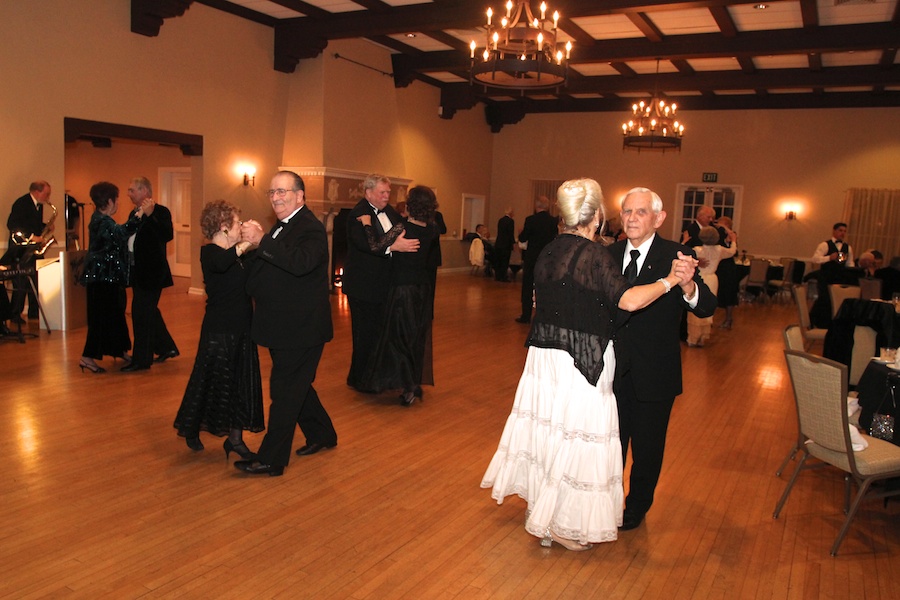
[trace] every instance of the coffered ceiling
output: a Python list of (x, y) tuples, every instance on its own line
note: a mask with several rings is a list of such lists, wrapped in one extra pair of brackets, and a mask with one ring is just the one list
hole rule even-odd
[(451, 119), (456, 111), (484, 104), (493, 131), (535, 113), (628, 111), (635, 98), (645, 98), (656, 89), (686, 110), (900, 106), (900, 11), (897, 0), (780, 0), (763, 3), (735, 0), (549, 0), (550, 10), (560, 10), (560, 39), (574, 41), (566, 87), (523, 93), (469, 84), (469, 42), (474, 39), (483, 46), (486, 7), (503, 10), (500, 0), (132, 0), (132, 32), (156, 36), (167, 18), (178, 18), (195, 2), (274, 28), (274, 69), (291, 73), (300, 61), (328, 54), (330, 40), (363, 38), (392, 52), (392, 74), (396, 87), (404, 87), (417, 80), (441, 89), (440, 115)]

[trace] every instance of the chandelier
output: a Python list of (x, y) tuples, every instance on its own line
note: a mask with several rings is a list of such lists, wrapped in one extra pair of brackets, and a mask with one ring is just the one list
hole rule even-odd
[[(623, 148), (630, 148), (638, 150), (659, 150), (664, 152), (668, 149), (676, 149), (680, 151), (684, 127), (675, 117), (677, 108), (675, 103), (670, 104), (660, 97), (655, 84), (653, 96), (648, 102), (642, 101), (632, 105), (633, 114), (631, 119), (621, 125), (624, 137)], [(659, 60), (657, 60), (656, 75), (658, 80), (659, 66)]]
[(525, 90), (557, 87), (566, 84), (567, 66), (572, 47), (571, 40), (563, 46), (557, 46), (558, 23), (560, 16), (558, 11), (553, 11), (552, 20), (546, 18), (547, 2), (541, 2), (539, 19), (534, 16), (528, 0), (508, 0), (505, 5), (506, 15), (500, 19), (499, 26), (494, 23), (494, 13), (491, 8), (487, 8), (486, 40), (483, 52), (476, 57), (477, 44), (473, 39), (470, 44), (471, 82), (476, 81), (486, 86)]

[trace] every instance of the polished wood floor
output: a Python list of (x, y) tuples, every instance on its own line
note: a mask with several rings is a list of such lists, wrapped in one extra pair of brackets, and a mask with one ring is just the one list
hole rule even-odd
[[(684, 349), (685, 394), (678, 399), (672, 420), (666, 461), (655, 504), (642, 527), (582, 554), (542, 546), (523, 530), (525, 503), (513, 497), (499, 507), (479, 485), (508, 413), (523, 363), (526, 327), (515, 322), (520, 287), (462, 274), (440, 275), (434, 331), (436, 387), (427, 389), (424, 403), (401, 408), (393, 395), (371, 397), (352, 392), (344, 383), (350, 355), (349, 317), (343, 296), (334, 296), (335, 340), (326, 347), (316, 385), (340, 435), (338, 448), (309, 457), (294, 457), (282, 478), (242, 476), (225, 460), (221, 439), (205, 436), (206, 451), (192, 454), (171, 427), (191, 366), (204, 307), (204, 298), (187, 294), (185, 282), (164, 292), (161, 308), (183, 355), (144, 373), (122, 374), (107, 360), (108, 373), (95, 375), (76, 368), (86, 330), (41, 332), (36, 340), (0, 343), (0, 429), (6, 453), (0, 490), (0, 597), (5, 598), (528, 598), (896, 598), (900, 558), (900, 505), (865, 504), (836, 559), (827, 554), (842, 519), (842, 478), (832, 470), (804, 473), (778, 521), (771, 514), (787, 479), (773, 474), (796, 434), (790, 387), (782, 355), (781, 328), (797, 319), (791, 305), (740, 306), (732, 331), (717, 330), (705, 349)], [(266, 351), (261, 351), (264, 378), (271, 366)], [(246, 436), (250, 447), (257, 447), (261, 434)]]

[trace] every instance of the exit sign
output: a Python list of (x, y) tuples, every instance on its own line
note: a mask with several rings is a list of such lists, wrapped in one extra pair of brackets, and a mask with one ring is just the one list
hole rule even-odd
[(702, 175), (702, 181), (705, 182), (717, 182), (718, 173), (708, 172), (704, 172)]

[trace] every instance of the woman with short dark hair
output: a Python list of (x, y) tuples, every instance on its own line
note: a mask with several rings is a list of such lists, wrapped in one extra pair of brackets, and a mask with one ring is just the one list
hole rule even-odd
[(83, 373), (85, 369), (96, 374), (106, 372), (96, 361), (106, 356), (119, 357), (130, 363), (131, 358), (126, 352), (131, 349), (131, 341), (125, 315), (127, 301), (125, 289), (129, 283), (130, 263), (127, 240), (139, 227), (142, 214), (142, 207), (124, 224), (117, 224), (112, 216), (117, 212), (119, 191), (117, 186), (108, 182), (99, 182), (91, 187), (90, 196), (95, 208), (89, 224), (89, 245), (80, 282), (87, 287), (87, 335), (79, 366)]

